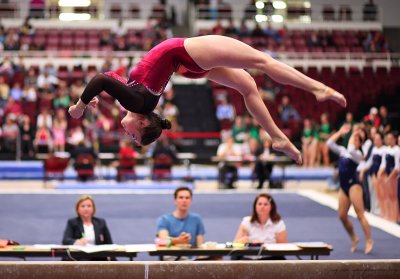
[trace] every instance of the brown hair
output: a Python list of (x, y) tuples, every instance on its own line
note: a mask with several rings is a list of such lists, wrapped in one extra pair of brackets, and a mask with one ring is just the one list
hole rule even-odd
[(161, 134), (163, 129), (170, 129), (171, 127), (171, 123), (170, 121), (166, 119), (162, 119), (159, 115), (153, 112), (150, 113), (146, 115), (150, 123), (148, 126), (143, 129), (141, 137), (141, 144), (143, 145), (147, 145), (153, 142), (159, 138)]
[(94, 199), (93, 200), (92, 196), (88, 195), (82, 195), (77, 201), (75, 207), (76, 214), (79, 216), (78, 209), (81, 203), (87, 200), (90, 200), (92, 204), (93, 208), (93, 216), (95, 215), (96, 211), (96, 205)]
[(266, 193), (262, 193), (258, 195), (257, 195), (253, 203), (253, 209), (251, 218), (250, 222), (253, 223), (257, 221), (258, 222), (260, 222), (256, 211), (256, 206), (259, 199), (263, 197), (267, 199), (270, 202), (271, 206), (270, 214), (270, 218), (274, 224), (275, 223), (278, 222), (281, 218), (277, 211), (277, 206), (272, 196)]
[(176, 188), (174, 192), (174, 198), (176, 199), (178, 195), (179, 192), (182, 191), (188, 191), (190, 193), (190, 197), (192, 197), (193, 194), (191, 189), (189, 187), (185, 186), (181, 186), (181, 187)]

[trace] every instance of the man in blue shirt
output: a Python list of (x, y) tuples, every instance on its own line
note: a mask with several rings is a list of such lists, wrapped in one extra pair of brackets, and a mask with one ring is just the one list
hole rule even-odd
[(193, 247), (198, 247), (204, 243), (204, 237), (205, 231), (203, 222), (200, 215), (188, 212), (192, 202), (192, 190), (187, 187), (179, 187), (175, 190), (174, 195), (176, 209), (171, 213), (163, 215), (158, 219), (157, 226), (157, 233), (159, 238), (167, 241), (168, 245), (185, 244), (189, 244)]

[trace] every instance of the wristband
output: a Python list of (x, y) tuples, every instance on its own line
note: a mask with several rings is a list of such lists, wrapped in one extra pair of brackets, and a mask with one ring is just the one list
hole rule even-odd
[(78, 108), (84, 110), (85, 109), (87, 105), (85, 103), (84, 104), (82, 100), (79, 100), (76, 105), (77, 105)]

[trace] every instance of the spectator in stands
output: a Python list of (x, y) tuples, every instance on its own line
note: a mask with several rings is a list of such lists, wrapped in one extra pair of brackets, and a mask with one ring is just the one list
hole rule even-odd
[(246, 37), (250, 35), (251, 33), (251, 32), (248, 27), (247, 28), (246, 21), (244, 20), (242, 20), (239, 28), (239, 36), (242, 37)]
[(19, 135), (19, 128), (17, 124), (16, 123), (17, 119), (15, 115), (11, 114), (7, 114), (6, 120), (2, 127), (3, 146), (3, 150), (6, 152), (13, 153), (15, 154), (16, 150), (17, 139)]
[(378, 109), (376, 107), (372, 107), (370, 110), (368, 115), (367, 115), (363, 118), (363, 122), (367, 125), (374, 126), (374, 127), (379, 128), (381, 124), (381, 121), (378, 113)]
[(280, 116), (281, 122), (282, 120), (283, 125), (287, 125), (291, 119), (297, 122), (301, 120), (300, 116), (296, 109), (291, 105), (289, 96), (286, 95), (282, 97), (281, 103), (278, 108), (278, 112)]
[(178, 110), (177, 106), (172, 103), (168, 101), (164, 103), (164, 106), (162, 114), (165, 118), (172, 122), (174, 120), (172, 119), (177, 119), (179, 114), (179, 110)]
[(225, 31), (225, 29), (222, 24), (220, 19), (219, 18), (216, 22), (216, 25), (212, 27), (211, 32), (212, 34), (217, 35), (224, 35)]
[(165, 241), (167, 246), (174, 245), (189, 245), (192, 247), (200, 247), (204, 242), (205, 228), (201, 217), (197, 214), (189, 211), (192, 203), (193, 194), (190, 188), (184, 186), (176, 188), (174, 194), (175, 210), (171, 213), (163, 215), (157, 220), (157, 237), (160, 239)]
[[(164, 136), (157, 142), (151, 156), (153, 160), (153, 174), (155, 169), (160, 170), (166, 170), (170, 171), (173, 165), (177, 160), (177, 154), (175, 146), (170, 143), (169, 139), (165, 136)], [(161, 157), (165, 158), (165, 160), (157, 161)], [(161, 177), (157, 177), (155, 178), (159, 178)]]
[(105, 29), (101, 31), (100, 36), (99, 43), (100, 47), (111, 46), (113, 41), (111, 31), (109, 29)]
[(368, 254), (372, 251), (374, 242), (371, 238), (370, 227), (364, 213), (363, 194), (361, 185), (357, 176), (357, 165), (362, 161), (362, 152), (359, 150), (362, 144), (362, 140), (358, 131), (359, 130), (353, 130), (352, 136), (350, 138), (348, 148), (335, 144), (341, 136), (347, 134), (351, 128), (350, 125), (345, 125), (340, 128), (338, 132), (334, 133), (329, 139), (327, 143), (330, 149), (338, 155), (339, 155), (339, 176), (340, 180), (339, 201), (339, 207), (338, 209), (339, 217), (352, 241), (351, 250), (354, 254), (356, 250), (359, 239), (355, 233), (352, 223), (348, 217), (348, 212), (352, 204), (353, 206), (364, 232), (366, 240), (365, 250), (365, 254)]
[(74, 168), (77, 173), (78, 180), (82, 181), (86, 181), (94, 175), (94, 171), (96, 163), (97, 155), (94, 149), (92, 144), (87, 140), (83, 139), (79, 144), (74, 147), (71, 152), (71, 156), (74, 160)]
[[(18, 69), (17, 65), (13, 62), (12, 58), (7, 54), (5, 55), (4, 55), (3, 59), (0, 63), (0, 76), (3, 75), (5, 75), (8, 79), (9, 81), (13, 80), (14, 76)], [(5, 50), (13, 50), (11, 49), (6, 49), (5, 47)], [(6, 39), (7, 41), (7, 38), (11, 35), (8, 35)]]
[(23, 111), (21, 102), (19, 102), (15, 101), (11, 96), (8, 99), (8, 101), (4, 109), (4, 115), (7, 116), (8, 114), (12, 114), (15, 118), (18, 118), (21, 114), (22, 116)]
[(311, 48), (316, 47), (320, 47), (321, 45), (320, 39), (318, 35), (318, 32), (314, 30), (312, 30), (309, 36), (306, 37), (306, 41), (307, 47)]
[(20, 48), (19, 41), (19, 37), (17, 33), (13, 29), (9, 29), (6, 37), (4, 43), (4, 50), (7, 51), (18, 51)]
[(384, 134), (386, 134), (391, 131), (391, 127), (392, 127), (390, 120), (388, 116), (388, 111), (386, 106), (385, 105), (381, 105), (379, 109), (379, 117), (381, 121), (379, 128), (379, 131), (383, 133)]
[(30, 118), (28, 115), (24, 115), (23, 114), (21, 123), (19, 129), (20, 129), (21, 145), (21, 154), (23, 158), (33, 158), (34, 154), (33, 142), (35, 136), (34, 129), (31, 124)]
[[(77, 118), (81, 117), (87, 105), (96, 106), (98, 99), (94, 98), (105, 89), (107, 93), (116, 98), (129, 112), (121, 122), (124, 127), (135, 139), (138, 143), (146, 145), (156, 140), (161, 135), (162, 129), (170, 129), (170, 121), (162, 119), (153, 112), (171, 75), (176, 71), (189, 78), (198, 78), (207, 76), (211, 80), (234, 89), (241, 93), (248, 109), (266, 131), (272, 136), (274, 149), (283, 152), (301, 165), (301, 154), (274, 122), (259, 94), (255, 81), (243, 68), (251, 68), (259, 70), (269, 75), (278, 82), (294, 86), (312, 93), (318, 101), (324, 101), (330, 99), (345, 107), (346, 103), (345, 97), (333, 89), (321, 83), (306, 76), (292, 67), (286, 65), (238, 40), (228, 37), (212, 35), (187, 38), (172, 38), (161, 43), (144, 56), (143, 60), (131, 71), (128, 86), (127, 81), (114, 73), (98, 74), (87, 86), (77, 104), (70, 107), (69, 111), (72, 117)], [(149, 117), (154, 119), (152, 126)]]
[(24, 84), (24, 85), (29, 86), (37, 86), (37, 82), (38, 78), (36, 73), (35, 68), (31, 67), (28, 70), (27, 74), (25, 75)]
[(5, 76), (0, 75), (0, 99), (4, 102), (6, 102), (10, 94), (10, 87), (8, 83), (6, 81), (4, 77)]
[(53, 100), (53, 106), (55, 109), (60, 108), (65, 109), (69, 107), (71, 102), (70, 97), (69, 89), (67, 86), (67, 85), (66, 81), (62, 80), (59, 80), (59, 84), (57, 89), (56, 90), (56, 94)]
[(231, 130), (232, 130), (232, 136), (236, 144), (241, 144), (245, 142), (248, 137), (247, 130), (247, 128), (244, 121), (243, 116), (237, 116)]
[(239, 32), (237, 28), (234, 24), (233, 19), (229, 19), (229, 23), (227, 27), (225, 28), (224, 33), (225, 36), (233, 37), (237, 37), (239, 34)]
[(303, 164), (306, 167), (311, 167), (315, 165), (316, 161), (316, 155), (318, 147), (318, 134), (312, 122), (309, 118), (305, 118), (303, 122), (303, 131), (301, 140), (302, 140)]
[(375, 21), (377, 20), (378, 8), (376, 4), (375, 4), (373, 0), (369, 0), (364, 4), (363, 11), (363, 20), (366, 21)]
[[(37, 92), (35, 88), (35, 86), (29, 85), (25, 85), (22, 92), (22, 98), (27, 102), (36, 102), (37, 100)], [(33, 112), (36, 113), (36, 111)]]
[[(329, 149), (326, 143), (326, 142), (331, 135), (332, 134), (332, 130), (327, 113), (322, 113), (320, 117), (319, 134), (319, 140), (318, 147), (320, 156), (322, 156), (322, 161), (324, 166), (329, 166), (330, 162), (329, 153)], [(317, 162), (321, 161), (318, 158)], [(319, 157), (318, 154), (317, 157)]]
[(6, 31), (3, 25), (0, 22), (0, 50), (3, 50), (4, 48), (4, 43), (6, 35)]
[(13, 100), (18, 101), (20, 101), (22, 97), (22, 93), (21, 84), (19, 82), (15, 82), (11, 89), (10, 94)]
[[(62, 245), (79, 245), (83, 246), (88, 245), (94, 245), (113, 244), (111, 234), (105, 220), (101, 218), (95, 217), (96, 211), (96, 205), (94, 199), (88, 195), (82, 195), (75, 204), (75, 211), (77, 216), (68, 220), (63, 236)], [(104, 258), (91, 258), (91, 260), (101, 261), (110, 259)], [(84, 258), (79, 258), (79, 260), (89, 260)], [(74, 261), (76, 258), (74, 255)]]
[(74, 128), (69, 130), (69, 134), (67, 138), (67, 142), (70, 146), (72, 150), (76, 148), (79, 144), (81, 142), (85, 140), (85, 135), (81, 126), (77, 126)]
[[(252, 215), (244, 217), (237, 231), (234, 242), (245, 243), (257, 243), (261, 244), (282, 243), (288, 243), (286, 226), (277, 210), (277, 205), (272, 196), (266, 193), (262, 193), (257, 195), (253, 203), (252, 211)], [(242, 257), (239, 259), (277, 260), (285, 260), (284, 256), (276, 256), (268, 257), (259, 256), (255, 257)]]
[[(234, 189), (234, 182), (237, 181), (238, 177), (237, 161), (241, 161), (242, 151), (240, 145), (234, 142), (233, 136), (227, 136), (223, 141), (218, 147), (217, 152), (217, 158), (219, 162), (218, 167), (219, 165), (219, 181), (222, 186), (229, 189)], [(233, 160), (234, 162), (230, 161)]]
[(35, 30), (31, 23), (30, 22), (30, 16), (26, 17), (21, 27), (20, 26), (19, 34), (22, 35), (30, 36), (35, 34)]
[(36, 127), (40, 127), (45, 126), (49, 129), (51, 129), (53, 124), (53, 121), (52, 116), (49, 111), (48, 109), (42, 109), (38, 116), (37, 117)]
[[(54, 147), (53, 151), (58, 151), (63, 152), (65, 151), (66, 137), (67, 123), (66, 119), (62, 117), (56, 117), (53, 122), (52, 133), (54, 140), (53, 139)], [(57, 113), (58, 114), (59, 114), (63, 112), (63, 110), (58, 108)]]
[[(256, 153), (254, 155), (256, 156), (256, 160), (254, 168), (254, 172), (258, 181), (257, 189), (262, 189), (264, 184), (265, 180), (268, 180), (270, 189), (273, 185), (271, 178), (270, 180), (273, 169), (273, 164), (269, 160), (274, 159), (276, 155), (273, 152), (271, 148), (271, 141), (268, 139), (263, 141), (263, 145), (256, 149)], [(259, 144), (255, 139), (252, 139), (253, 142)]]
[(75, 103), (79, 100), (79, 98), (85, 87), (84, 83), (82, 79), (77, 79), (72, 83), (70, 93), (70, 97), (72, 102)]
[(230, 124), (226, 126), (229, 127), (230, 127), (232, 123), (235, 118), (236, 112), (235, 114), (235, 110), (232, 104), (227, 101), (226, 97), (222, 97), (217, 105), (216, 112), (216, 116), (219, 121), (220, 121), (222, 127), (224, 122), (228, 122)]
[[(354, 118), (352, 113), (351, 112), (347, 112), (345, 117), (345, 121), (340, 125), (340, 127), (344, 125), (345, 124), (349, 124), (352, 128), (354, 124)], [(349, 132), (341, 137), (341, 145), (346, 146), (348, 145), (348, 141), (351, 135), (351, 129)]]
[(51, 89), (49, 90), (52, 91), (53, 91), (58, 84), (58, 79), (55, 75), (51, 75), (51, 69), (49, 68), (45, 68), (38, 77), (37, 81), (37, 85), (39, 89), (39, 90), (43, 91), (47, 88)]
[(43, 122), (41, 126), (37, 126), (37, 128), (34, 141), (33, 142), (35, 148), (37, 153), (46, 153), (46, 154), (52, 151), (53, 149), (53, 139), (50, 128), (48, 127), (47, 127)]
[(115, 37), (113, 38), (124, 37), (127, 33), (127, 29), (124, 25), (123, 23), (123, 19), (121, 17), (118, 21), (118, 25), (116, 27), (112, 28), (112, 35)]
[(254, 29), (251, 32), (251, 36), (254, 37), (264, 37), (265, 35), (264, 31), (261, 27), (259, 23), (255, 23)]

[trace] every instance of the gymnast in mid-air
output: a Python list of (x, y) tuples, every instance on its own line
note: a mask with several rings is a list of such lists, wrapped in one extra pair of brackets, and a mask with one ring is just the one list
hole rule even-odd
[(164, 89), (171, 76), (175, 72), (187, 78), (206, 78), (220, 84), (237, 90), (243, 96), (247, 109), (269, 135), (273, 142), (272, 147), (276, 150), (284, 153), (298, 164), (302, 163), (301, 153), (275, 124), (266, 106), (261, 98), (254, 79), (243, 69), (256, 69), (263, 72), (277, 82), (293, 86), (312, 93), (318, 101), (333, 100), (345, 108), (346, 100), (344, 96), (333, 89), (318, 81), (314, 80), (291, 67), (274, 59), (270, 56), (236, 39), (215, 35), (187, 38), (172, 38), (164, 41), (153, 48), (146, 54), (130, 73), (128, 82), (113, 72), (98, 74), (89, 82), (77, 103), (69, 108), (70, 115), (74, 118), (80, 118), (87, 106), (95, 106), (98, 102), (97, 95), (104, 91), (118, 100), (121, 105), (128, 111), (127, 115), (122, 119), (121, 123), (127, 133), (131, 135), (136, 143), (140, 145), (147, 145), (156, 140), (161, 134), (163, 129), (169, 129), (172, 123), (153, 112)]

